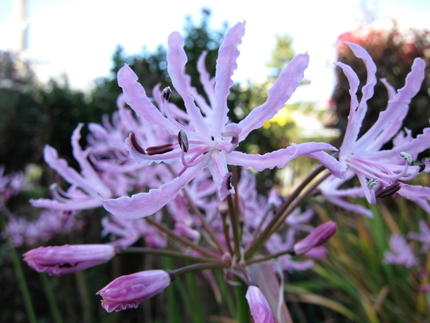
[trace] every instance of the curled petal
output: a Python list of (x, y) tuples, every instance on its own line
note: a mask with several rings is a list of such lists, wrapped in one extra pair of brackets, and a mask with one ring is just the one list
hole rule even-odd
[(164, 184), (159, 189), (152, 189), (145, 193), (140, 193), (130, 196), (132, 197), (124, 196), (114, 199), (109, 199), (103, 200), (103, 205), (106, 210), (115, 215), (133, 219), (145, 217), (151, 215), (163, 207), (169, 202), (174, 199), (181, 189), (202, 169), (204, 165), (197, 165), (197, 166), (189, 168), (180, 176)]
[(263, 155), (257, 154), (248, 154), (237, 151), (232, 152), (226, 156), (228, 164), (247, 167), (250, 167), (258, 171), (261, 171), (267, 168), (284, 167), (285, 164), (298, 157), (325, 150), (337, 150), (333, 146), (323, 143), (309, 142), (311, 143), (293, 144), (286, 148), (277, 150)]
[(227, 124), (228, 120), (227, 113), (228, 113), (227, 98), (230, 92), (229, 90), (233, 84), (233, 82), (231, 78), (237, 66), (236, 61), (240, 53), (237, 48), (240, 44), (244, 33), (245, 22), (237, 23), (237, 24), (229, 29), (219, 49), (219, 53), (216, 65), (215, 86), (215, 99), (213, 109), (211, 135), (217, 138), (220, 136), (222, 128)]
[(273, 118), (278, 111), (282, 108), (297, 88), (304, 76), (304, 70), (308, 67), (309, 57), (307, 54), (300, 54), (295, 57), (291, 61), (283, 71), (268, 92), (268, 97), (265, 103), (252, 110), (243, 120), (238, 123), (241, 130), (239, 142), (245, 139), (252, 130), (257, 129), (263, 126), (264, 122)]

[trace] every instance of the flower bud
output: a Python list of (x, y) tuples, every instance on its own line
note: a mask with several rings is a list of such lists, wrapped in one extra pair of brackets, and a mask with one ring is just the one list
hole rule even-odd
[(116, 312), (130, 308), (137, 308), (139, 304), (161, 292), (170, 284), (171, 280), (170, 274), (163, 270), (150, 270), (122, 276), (114, 280), (98, 292), (97, 295), (101, 295), (103, 299), (101, 302), (102, 307), (108, 312), (116, 311)]
[(86, 245), (69, 245), (59, 246), (41, 247), (28, 251), (23, 255), (24, 259), (30, 267), (39, 272), (44, 272), (50, 275), (63, 275), (78, 271), (107, 262), (115, 256), (115, 249), (112, 245), (94, 244), (90, 244)]
[(246, 297), (249, 305), (252, 317), (255, 323), (275, 323), (275, 318), (271, 309), (266, 299), (258, 287), (250, 285), (249, 287), (245, 297)]
[(320, 246), (326, 242), (336, 231), (337, 227), (336, 223), (330, 221), (321, 225), (316, 228), (305, 238), (294, 245), (293, 250), (296, 255), (301, 255), (307, 252), (313, 248)]

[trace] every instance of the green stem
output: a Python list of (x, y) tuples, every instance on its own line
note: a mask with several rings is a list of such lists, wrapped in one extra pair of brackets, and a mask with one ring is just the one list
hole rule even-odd
[(249, 287), (244, 284), (244, 282), (237, 277), (235, 277), (235, 281), (237, 284), (237, 286), (235, 286), (236, 295), (237, 307), (236, 317), (237, 319), (237, 323), (247, 323), (251, 322), (249, 305), (248, 304), (245, 296), (248, 288)]
[(62, 320), (60, 312), (52, 290), (50, 282), (47, 277), (47, 275), (43, 273), (39, 273), (39, 277), (43, 286), (45, 294), (46, 295), (52, 316), (55, 323), (62, 323)]
[(200, 303), (200, 299), (198, 294), (198, 290), (195, 277), (195, 274), (191, 272), (186, 273), (188, 289), (191, 297), (191, 302), (193, 306), (193, 311), (192, 309), (191, 314), (194, 323), (204, 323), (202, 309), (202, 307)]
[(21, 264), (18, 254), (13, 244), (9, 233), (7, 229), (7, 225), (6, 220), (3, 214), (7, 214), (12, 216), (8, 209), (2, 205), (2, 211), (0, 216), (3, 228), (6, 233), (6, 238), (9, 245), (9, 250), (10, 254), (18, 281), (26, 310), (29, 322), (31, 323), (35, 323), (37, 322), (29, 291), (26, 282), (25, 278)]
[(230, 292), (229, 287), (225, 281), (221, 270), (213, 270), (214, 273), (219, 287), (221, 291), (221, 293), (225, 302), (226, 303), (231, 315), (234, 316), (236, 312), (235, 306), (231, 291)]
[(234, 242), (234, 251), (238, 262), (239, 261), (241, 260), (240, 239), (239, 226), (238, 219), (238, 215), (236, 212), (233, 201), (233, 200), (230, 194), (227, 198), (228, 202), (230, 217), (230, 219), (232, 227)]
[[(175, 286), (171, 284), (167, 287), (166, 293), (167, 291), (167, 297), (168, 313), (167, 318), (168, 316), (168, 323), (180, 323), (180, 317), (181, 317), (179, 309), (179, 304), (177, 296), (175, 294)], [(168, 257), (162, 257), (163, 267), (166, 268), (173, 268), (172, 259)]]

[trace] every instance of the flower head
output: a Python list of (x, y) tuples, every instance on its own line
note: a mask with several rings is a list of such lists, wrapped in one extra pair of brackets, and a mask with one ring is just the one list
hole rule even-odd
[[(354, 212), (370, 216), (370, 212), (346, 202), (343, 197), (364, 195), (370, 204), (376, 204), (376, 198), (381, 198), (398, 194), (410, 199), (430, 213), (430, 208), (428, 204), (430, 190), (424, 187), (408, 185), (404, 183), (414, 178), (422, 172), (430, 172), (430, 162), (412, 165), (418, 154), (430, 147), (430, 128), (424, 129), (423, 133), (413, 139), (410, 132), (407, 128), (404, 135), (401, 131), (404, 119), (408, 112), (410, 102), (420, 89), (424, 76), (425, 62), (419, 58), (415, 59), (410, 72), (406, 78), (404, 87), (397, 91), (384, 79), (381, 80), (388, 92), (388, 102), (386, 110), (381, 112), (377, 120), (369, 130), (358, 138), (362, 122), (367, 112), (367, 102), (374, 94), (373, 90), (376, 83), (376, 66), (369, 54), (359, 45), (347, 43), (355, 55), (363, 60), (367, 71), (367, 80), (361, 91), (361, 99), (356, 98), (359, 85), (359, 79), (350, 66), (340, 62), (336, 63), (343, 71), (349, 83), (351, 99), (347, 128), (342, 145), (339, 150), (339, 159), (340, 167), (345, 175), (343, 181), (337, 180), (328, 185), (323, 184), (320, 188), (321, 192), (335, 204)], [(356, 174), (361, 184), (361, 189), (348, 191), (336, 189), (345, 181), (353, 177)], [(394, 148), (381, 151), (383, 145), (393, 139)]]
[(179, 191), (203, 169), (209, 169), (221, 200), (234, 193), (227, 165), (250, 167), (259, 171), (269, 168), (282, 167), (294, 158), (305, 155), (316, 158), (333, 172), (339, 175), (336, 160), (322, 150), (336, 150), (330, 144), (310, 142), (298, 145), (292, 144), (286, 148), (262, 155), (256, 154), (250, 155), (235, 150), (239, 143), (245, 139), (252, 130), (259, 128), (282, 108), (298, 86), (308, 65), (309, 58), (307, 54), (298, 54), (284, 70), (269, 91), (266, 102), (252, 110), (250, 114), (237, 124), (228, 120), (227, 96), (233, 83), (231, 77), (237, 66), (236, 61), (239, 55), (238, 47), (244, 32), (245, 23), (238, 23), (228, 31), (220, 47), (214, 80), (210, 78), (204, 64), (205, 54), (200, 58), (198, 65), (202, 83), (208, 98), (209, 104), (191, 85), (189, 76), (184, 72), (187, 61), (182, 36), (176, 31), (169, 36), (167, 54), (168, 70), (173, 86), (182, 98), (187, 112), (187, 122), (182, 118), (179, 122), (175, 116), (176, 107), (167, 101), (170, 94), (170, 88), (163, 91), (154, 90), (154, 100), (159, 104), (159, 110), (150, 100), (137, 80), (136, 74), (126, 65), (118, 73), (118, 83), (123, 88), (125, 102), (136, 112), (139, 117), (148, 121), (152, 126), (164, 129), (171, 134), (172, 140), (163, 145), (148, 147), (142, 147), (132, 133), (127, 140), (131, 156), (140, 163), (182, 163), (182, 169), (177, 177), (155, 189), (128, 197), (124, 196), (117, 199), (105, 199), (102, 204), (110, 213), (130, 218), (149, 216), (175, 198)]
[(97, 295), (101, 295), (103, 299), (101, 302), (102, 307), (108, 312), (124, 310), (128, 308), (137, 308), (139, 304), (161, 292), (171, 283), (171, 277), (165, 270), (149, 270), (128, 275), (121, 276), (114, 280), (98, 292)]
[(39, 272), (44, 272), (50, 275), (63, 275), (78, 271), (98, 265), (107, 262), (115, 256), (115, 248), (110, 245), (88, 245), (70, 245), (47, 247), (40, 247), (29, 251), (24, 254), (24, 259), (30, 267)]

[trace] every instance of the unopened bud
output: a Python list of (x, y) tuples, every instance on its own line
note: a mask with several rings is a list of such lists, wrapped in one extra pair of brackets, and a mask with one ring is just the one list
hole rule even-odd
[(294, 245), (293, 250), (296, 255), (301, 255), (307, 252), (313, 248), (320, 246), (327, 242), (336, 231), (337, 227), (336, 223), (332, 221), (329, 221), (317, 227), (305, 238)]

